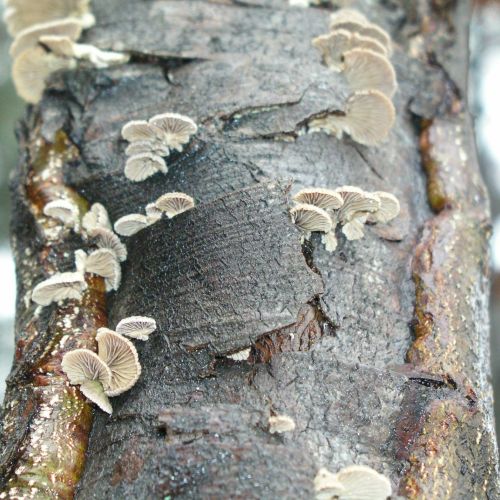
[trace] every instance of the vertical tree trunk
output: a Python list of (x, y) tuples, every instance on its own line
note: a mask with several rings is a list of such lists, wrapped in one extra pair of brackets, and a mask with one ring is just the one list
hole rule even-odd
[[(13, 239), (18, 269), (17, 351), (5, 401), (0, 461), (3, 497), (55, 496), (89, 498), (313, 498), (313, 479), (320, 466), (334, 471), (353, 462), (369, 465), (390, 477), (394, 492), (408, 498), (497, 498), (499, 491), (489, 369), (487, 298), (488, 294), (487, 240), (489, 224), (487, 195), (478, 172), (470, 121), (465, 107), (469, 2), (355, 0), (352, 4), (389, 31), (397, 44), (393, 60), (398, 76), (397, 123), (384, 146), (370, 148), (322, 134), (299, 133), (311, 115), (336, 105), (340, 98), (310, 39), (327, 31), (329, 8), (298, 9), (278, 0), (236, 2), (93, 0), (97, 25), (86, 33), (86, 43), (133, 54), (129, 64), (109, 70), (80, 69), (54, 78), (41, 104), (29, 110), (20, 130), (21, 163), (12, 184), (14, 204)], [(195, 197), (197, 208), (171, 220), (162, 220), (130, 238), (122, 285), (117, 293), (105, 296), (102, 279), (92, 278), (82, 301), (40, 309), (26, 299), (33, 285), (55, 270), (70, 269), (74, 250), (88, 245), (77, 232), (55, 231), (41, 211), (45, 203), (64, 194), (78, 201), (82, 214), (92, 202), (103, 202), (113, 219), (135, 212), (167, 191), (183, 191)], [(113, 417), (92, 409), (77, 389), (68, 385), (59, 367), (62, 354), (78, 346), (93, 347), (96, 328), (136, 314), (153, 316), (160, 329), (138, 349), (144, 372), (135, 388), (113, 400)], [(388, 227), (369, 226), (364, 240), (344, 242), (330, 255), (315, 237), (305, 246), (288, 216), (290, 190), (308, 186), (335, 187), (347, 184), (395, 193), (402, 202), (402, 215)], [(164, 110), (191, 115), (201, 127), (184, 153), (170, 155), (169, 172), (136, 185), (123, 177), (124, 148), (119, 129), (130, 119), (144, 119)], [(297, 424), (293, 433), (269, 434), (266, 422), (271, 414), (289, 414)], [(233, 362), (222, 355), (252, 345), (250, 362)]]

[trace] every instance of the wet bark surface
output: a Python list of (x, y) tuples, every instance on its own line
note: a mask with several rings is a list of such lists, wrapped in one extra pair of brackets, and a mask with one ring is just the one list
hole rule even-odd
[[(86, 43), (133, 54), (130, 64), (106, 70), (84, 68), (54, 78), (40, 106), (29, 111), (21, 133), (22, 165), (14, 182), (15, 212), (13, 226), (21, 298), (43, 276), (69, 265), (68, 252), (86, 244), (73, 234), (58, 235), (50, 267), (24, 254), (46, 255), (44, 232), (32, 237), (40, 221), (29, 173), (33, 168), (33, 144), (44, 143), (52, 151), (63, 133), (73, 154), (60, 159), (60, 183), (87, 203), (103, 202), (113, 219), (137, 211), (167, 191), (183, 191), (197, 199), (196, 209), (149, 227), (126, 241), (129, 255), (118, 292), (106, 296), (109, 317), (68, 326), (69, 348), (91, 342), (98, 325), (114, 326), (124, 315), (151, 314), (160, 326), (147, 343), (137, 343), (144, 373), (131, 391), (113, 399), (112, 417), (96, 410), (85, 461), (91, 410), (77, 390), (66, 385), (58, 367), (60, 354), (51, 354), (54, 324), (70, 313), (55, 305), (35, 316), (34, 307), (20, 300), (16, 332), (18, 355), (5, 401), (2, 467), (5, 492), (17, 487), (28, 496), (31, 477), (41, 492), (55, 492), (49, 474), (29, 477), (31, 463), (21, 451), (41, 425), (35, 417), (44, 411), (33, 393), (41, 390), (36, 368), (42, 352), (48, 352), (60, 385), (84, 406), (71, 417), (73, 422), (86, 422), (82, 431), (69, 428), (66, 443), (83, 451), (73, 459), (75, 473), (63, 476), (64, 496), (81, 498), (276, 498), (313, 498), (313, 479), (320, 466), (334, 471), (353, 463), (367, 464), (390, 477), (395, 492), (409, 498), (494, 498), (499, 495), (489, 367), (487, 303), (488, 275), (487, 263), (488, 202), (477, 167), (470, 123), (465, 108), (467, 31), (471, 5), (461, 2), (356, 1), (351, 3), (390, 32), (395, 42), (393, 61), (400, 85), (395, 98), (397, 122), (384, 146), (370, 148), (322, 134), (302, 134), (304, 123), (318, 111), (341, 109), (347, 92), (344, 81), (323, 67), (310, 39), (327, 31), (330, 8), (297, 9), (281, 1), (231, 2), (96, 0), (92, 3), (98, 24), (83, 35)], [(301, 234), (288, 219), (290, 193), (307, 186), (334, 188), (343, 184), (393, 192), (401, 201), (401, 215), (388, 226), (368, 226), (364, 239), (348, 243), (341, 235), (336, 253), (327, 253), (317, 237), (301, 246)], [(189, 115), (201, 126), (186, 150), (167, 157), (169, 171), (137, 184), (123, 176), (125, 142), (119, 137), (122, 124), (167, 110)], [(284, 413), (296, 421), (295, 431), (281, 435), (269, 433), (268, 417)], [(74, 304), (86, 314), (94, 314), (102, 283), (91, 289), (92, 305)], [(223, 355), (252, 346), (249, 362), (234, 362)]]

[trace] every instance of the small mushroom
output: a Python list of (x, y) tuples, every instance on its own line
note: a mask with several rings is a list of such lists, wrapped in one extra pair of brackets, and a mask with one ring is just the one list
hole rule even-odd
[(169, 148), (160, 141), (146, 140), (141, 140), (132, 142), (126, 147), (125, 154), (128, 156), (132, 156), (140, 154), (148, 153), (152, 153), (156, 155), (164, 157), (169, 155)]
[(334, 499), (345, 500), (357, 498), (365, 500), (385, 500), (392, 495), (392, 488), (389, 479), (368, 466), (358, 465), (353, 465), (344, 468), (335, 474), (331, 474), (325, 469), (320, 469), (314, 481), (316, 496), (316, 500), (327, 500)]
[(335, 210), (340, 208), (343, 204), (343, 200), (340, 194), (333, 190), (321, 188), (306, 188), (301, 190), (293, 196), (293, 200), (298, 203), (310, 204), (325, 210)]
[(390, 193), (384, 192), (377, 192), (371, 193), (372, 195), (377, 197), (380, 201), (380, 208), (376, 212), (368, 214), (367, 222), (374, 223), (386, 223), (397, 217), (400, 211), (400, 205), (398, 200), (395, 196)]
[(66, 353), (63, 358), (61, 364), (62, 369), (66, 374), (71, 385), (80, 385), (80, 389), (85, 396), (96, 404), (104, 411), (110, 414), (112, 413), (112, 408), (107, 396), (104, 391), (104, 387), (108, 386), (112, 377), (112, 373), (109, 367), (93, 352), (87, 349), (76, 349)]
[(112, 251), (115, 255), (118, 261), (122, 262), (127, 259), (127, 250), (124, 244), (120, 240), (118, 236), (111, 230), (107, 229), (103, 227), (97, 227), (89, 231), (89, 236), (94, 239), (95, 239), (96, 243), (99, 248), (106, 248)]
[(397, 87), (395, 71), (391, 63), (385, 56), (368, 49), (355, 48), (344, 53), (342, 57), (343, 61), (342, 68), (343, 73), (346, 78), (351, 89), (354, 91), (377, 90), (389, 97), (393, 96)]
[(157, 329), (156, 321), (152, 318), (140, 316), (131, 316), (121, 320), (116, 327), (117, 333), (129, 337), (145, 341), (149, 339), (149, 335)]
[(82, 221), (83, 226), (87, 231), (91, 231), (97, 228), (102, 228), (110, 230), (112, 229), (107, 210), (102, 204), (98, 203), (94, 203), (91, 207), (89, 211), (83, 216)]
[(168, 218), (172, 218), (177, 215), (191, 209), (195, 206), (193, 198), (186, 194), (177, 192), (173, 192), (171, 193), (167, 193), (161, 196), (156, 200), (155, 204), (157, 208), (166, 214)]
[(168, 171), (167, 165), (162, 157), (153, 153), (150, 152), (134, 155), (127, 160), (124, 171), (126, 177), (131, 181), (138, 182), (145, 180), (158, 172), (167, 173)]
[(79, 211), (77, 206), (72, 202), (68, 200), (62, 199), (50, 201), (44, 206), (43, 211), (44, 215), (57, 219), (65, 225), (69, 227), (73, 227), (78, 225), (79, 215)]
[(140, 214), (129, 214), (122, 217), (116, 221), (114, 225), (114, 229), (116, 233), (122, 236), (131, 236), (135, 234), (143, 229), (149, 225), (149, 222), (147, 216)]
[(330, 27), (333, 31), (338, 25), (344, 25), (350, 23), (354, 23), (360, 26), (365, 26), (369, 22), (367, 18), (360, 12), (354, 9), (343, 8), (333, 12), (330, 16)]
[(133, 344), (129, 340), (117, 333), (105, 328), (99, 328), (97, 334), (96, 338), (98, 345), (98, 355), (110, 369), (112, 374), (110, 381), (105, 387), (105, 393), (109, 396), (116, 396), (128, 390), (135, 384), (139, 377), (141, 372), (141, 366), (139, 362), (137, 352)]
[(246, 348), (244, 349), (231, 354), (227, 354), (226, 357), (232, 360), (237, 361), (244, 361), (248, 360), (249, 357), (251, 352), (251, 348)]
[(46, 52), (42, 47), (33, 47), (23, 51), (19, 56), (14, 59), (12, 70), (12, 77), (16, 91), (20, 97), (29, 103), (35, 104), (39, 102), (45, 89), (46, 82), (50, 75), (57, 71), (71, 69), (75, 68), (76, 64), (75, 60), (59, 57)]
[(181, 152), (183, 148), (183, 145), (189, 142), (191, 136), (197, 132), (197, 126), (193, 120), (188, 117), (175, 113), (165, 113), (154, 116), (149, 120), (149, 124), (160, 129), (163, 133), (163, 138), (166, 145), (170, 148)]
[(146, 215), (149, 224), (152, 224), (156, 222), (161, 219), (162, 215), (163, 212), (157, 207), (155, 203), (150, 203), (145, 206)]
[(308, 233), (317, 231), (320, 232), (329, 233), (332, 229), (333, 222), (329, 214), (323, 209), (310, 204), (301, 203), (290, 209), (290, 213), (293, 223)]
[(66, 272), (62, 273), (58, 273), (43, 281), (36, 285), (32, 293), (32, 300), (41, 306), (46, 306), (53, 302), (69, 299), (81, 300), (82, 293), (87, 287), (82, 273), (78, 272)]
[(290, 417), (286, 415), (277, 415), (269, 417), (269, 431), (271, 434), (289, 432), (294, 430), (296, 426), (295, 421)]
[(366, 222), (367, 216), (368, 215), (365, 214), (355, 217), (350, 221), (345, 223), (342, 228), (342, 231), (346, 238), (351, 241), (360, 239), (364, 237), (364, 225)]
[(74, 257), (76, 271), (79, 273), (84, 274), (86, 265), (87, 255), (85, 251), (81, 249), (77, 249), (74, 254), (75, 258)]
[(116, 256), (115, 252), (107, 248), (102, 248), (92, 252), (86, 259), (85, 264), (85, 272), (92, 273), (105, 278), (106, 291), (117, 290), (119, 287), (121, 280), (121, 268)]
[(326, 251), (330, 252), (330, 253), (335, 251), (338, 245), (338, 241), (335, 234), (335, 228), (333, 228), (330, 232), (323, 235), (322, 236), (322, 242), (325, 246)]
[(147, 121), (143, 120), (133, 120), (128, 122), (122, 127), (121, 134), (124, 139), (131, 143), (136, 142), (140, 142), (144, 141), (153, 142), (160, 140), (161, 136), (161, 131), (156, 128), (151, 126)]
[(338, 213), (338, 218), (340, 223), (344, 224), (365, 214), (376, 212), (380, 207), (380, 201), (377, 196), (366, 192), (359, 188), (354, 186), (343, 186), (336, 189), (336, 190), (343, 199), (343, 204)]

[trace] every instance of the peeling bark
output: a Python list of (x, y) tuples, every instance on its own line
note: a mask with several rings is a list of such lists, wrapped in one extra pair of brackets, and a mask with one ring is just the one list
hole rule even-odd
[[(471, 125), (465, 108), (467, 31), (470, 2), (355, 1), (351, 3), (391, 33), (397, 45), (393, 59), (400, 87), (395, 99), (398, 121), (385, 145), (373, 149), (321, 134), (302, 134), (304, 125), (316, 113), (341, 107), (347, 91), (339, 79), (322, 66), (309, 41), (327, 30), (329, 8), (296, 9), (279, 0), (236, 2), (93, 0), (97, 25), (85, 34), (84, 40), (101, 48), (132, 53), (130, 64), (106, 70), (81, 68), (77, 72), (55, 75), (39, 107), (29, 110), (21, 132), (21, 165), (13, 182), (14, 208), (13, 232), (19, 276), (18, 317), (16, 327), (17, 354), (6, 397), (0, 466), (4, 496), (54, 495), (84, 498), (313, 498), (313, 479), (320, 466), (335, 471), (354, 462), (369, 465), (390, 477), (395, 492), (407, 498), (494, 498), (500, 495), (489, 374), (487, 299), (488, 200), (476, 164)], [(184, 191), (197, 199), (196, 209), (158, 223), (129, 238), (122, 286), (105, 301), (102, 280), (91, 280), (83, 302), (36, 310), (21, 299), (45, 274), (71, 266), (72, 251), (87, 244), (77, 233), (51, 232), (40, 208), (61, 190), (78, 198), (81, 211), (97, 200), (106, 206), (113, 221), (170, 191)], [(66, 384), (58, 363), (66, 350), (79, 346), (92, 347), (96, 328), (134, 314), (152, 315), (160, 326), (147, 342), (137, 345), (144, 372), (135, 388), (113, 400), (113, 417), (96, 410), (91, 432), (92, 410), (78, 391)], [(301, 246), (299, 232), (288, 219), (289, 191), (308, 186), (334, 187), (348, 184), (393, 192), (402, 202), (401, 216), (387, 226), (368, 226), (365, 239), (350, 243), (341, 236), (336, 253), (328, 254), (317, 237)], [(201, 129), (184, 151), (168, 156), (169, 172), (134, 185), (123, 176), (125, 142), (119, 137), (123, 123), (165, 111), (181, 112), (195, 118)], [(269, 415), (286, 414), (296, 421), (295, 431), (281, 435), (268, 433)], [(57, 180), (47, 185), (32, 179), (49, 164)], [(237, 363), (224, 356), (251, 346), (250, 360)], [(69, 415), (60, 409), (67, 397), (71, 402)]]

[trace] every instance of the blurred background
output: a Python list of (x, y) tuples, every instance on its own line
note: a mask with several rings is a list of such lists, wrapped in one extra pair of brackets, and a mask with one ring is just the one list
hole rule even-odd
[[(491, 315), (492, 369), (494, 386), (496, 395), (497, 435), (500, 435), (500, 169), (500, 0), (478, 0), (475, 14), (471, 24), (471, 45), (470, 90), (470, 107), (476, 123), (476, 139), (482, 172), (491, 196), (493, 228), (493, 236), (491, 240), (492, 275)], [(3, 400), (5, 385), (4, 381), (10, 370), (14, 350), (13, 335), (13, 325), (15, 306), (15, 277), (14, 266), (10, 251), (8, 231), (10, 215), (9, 206), (8, 183), (9, 172), (15, 168), (17, 160), (17, 146), (14, 132), (16, 124), (23, 112), (25, 105), (15, 94), (10, 77), (10, 59), (8, 53), (9, 39), (2, 22), (0, 24), (0, 215), (0, 402)], [(0, 11), (4, 8), (1, 2)]]

